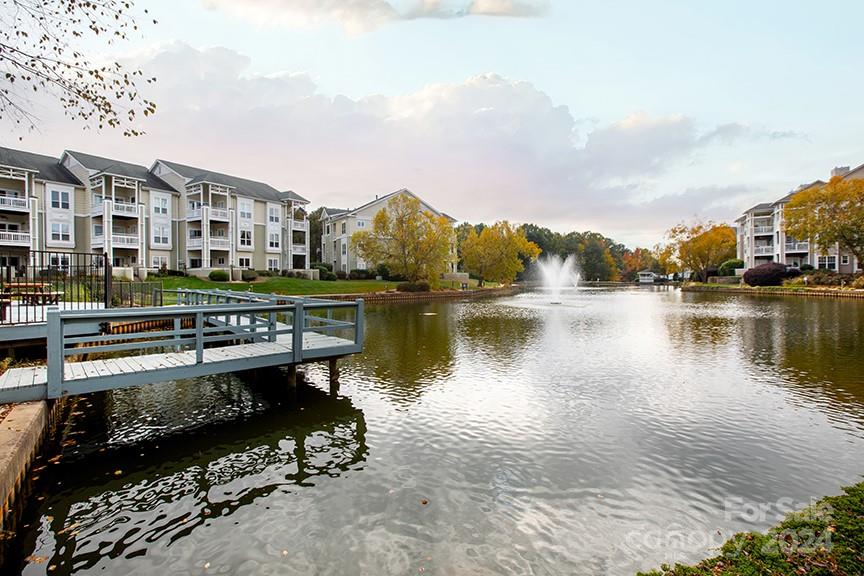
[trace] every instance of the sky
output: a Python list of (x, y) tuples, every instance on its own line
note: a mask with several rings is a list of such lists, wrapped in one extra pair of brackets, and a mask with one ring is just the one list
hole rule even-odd
[(145, 5), (157, 24), (142, 17), (140, 35), (109, 47), (95, 42), (84, 45), (97, 59), (117, 59), (158, 79), (141, 91), (158, 105), (157, 115), (139, 122), (146, 135), (125, 139), (119, 132), (87, 130), (67, 119), (48, 96), (33, 101), (39, 129), (20, 133), (4, 125), (0, 144), (55, 155), (68, 148), (144, 164), (163, 158), (259, 180), (307, 196), (312, 205), (348, 208), (404, 186), (462, 222), (529, 221), (558, 231), (595, 230), (633, 247), (654, 245), (673, 224), (700, 220), (731, 221), (752, 204), (777, 199), (800, 184), (828, 176), (834, 166), (864, 164), (864, 108), (859, 103), (864, 77), (854, 71), (864, 46), (860, 33), (864, 4), (856, 1), (616, 0), (585, 2), (578, 0), (152, 0), (135, 6), (139, 14)]

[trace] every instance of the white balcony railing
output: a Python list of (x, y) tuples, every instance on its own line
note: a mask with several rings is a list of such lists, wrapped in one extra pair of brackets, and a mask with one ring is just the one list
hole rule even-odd
[(114, 202), (112, 209), (112, 213), (117, 215), (128, 216), (138, 216), (138, 208), (137, 204), (132, 203), (120, 202)]
[(754, 234), (773, 234), (774, 230), (773, 226), (755, 226), (754, 229)]
[(189, 208), (187, 211), (187, 219), (193, 220), (196, 219), (200, 219), (202, 213), (201, 208)]
[(210, 218), (212, 219), (228, 221), (229, 217), (229, 213), (228, 210), (221, 208), (211, 208), (210, 213)]
[(200, 237), (193, 237), (187, 239), (187, 249), (201, 249), (203, 245), (203, 239)]
[(0, 244), (4, 245), (19, 246), (30, 246), (30, 234), (26, 232), (0, 231)]
[(292, 247), (292, 253), (296, 255), (304, 255), (307, 253), (307, 249), (305, 245), (301, 244), (293, 244)]
[(774, 255), (774, 246), (755, 246), (754, 249), (754, 255), (759, 256), (770, 255)]
[(308, 222), (304, 220), (293, 220), (292, 229), (299, 231), (308, 231)]
[(785, 252), (809, 252), (809, 242), (787, 242), (785, 245)]
[(29, 204), (28, 199), (11, 196), (6, 196), (0, 195), (0, 209), (6, 209), (26, 211), (29, 210)]
[[(111, 234), (113, 247), (120, 248), (137, 248), (139, 239), (138, 235), (126, 234)], [(104, 245), (104, 235), (93, 235), (91, 244), (95, 246), (100, 246)]]
[(211, 249), (224, 250), (228, 250), (230, 247), (230, 240), (226, 238), (221, 238), (211, 237), (210, 241), (210, 245)]

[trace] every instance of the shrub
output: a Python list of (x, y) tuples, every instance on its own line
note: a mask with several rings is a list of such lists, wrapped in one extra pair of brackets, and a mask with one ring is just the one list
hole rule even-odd
[(818, 269), (807, 274), (807, 281), (808, 285), (821, 286), (833, 286), (850, 285), (858, 278), (854, 275), (850, 274), (841, 274), (831, 270)]
[(404, 282), (397, 285), (397, 290), (401, 292), (426, 292), (430, 291), (430, 286), (428, 282), (424, 281), (419, 281), (415, 282)]
[(331, 272), (324, 270), (322, 270), (320, 276), (321, 279), (327, 281), (336, 281), (337, 279), (337, 275)]
[(327, 270), (328, 271), (332, 271), (332, 264), (328, 263), (318, 262), (314, 262), (312, 263), (311, 264), (311, 268), (315, 269), (316, 268), (320, 270), (322, 268)]
[(383, 263), (377, 265), (376, 270), (375, 268), (376, 275), (381, 277), (384, 279), (388, 279), (390, 276), (390, 272), (388, 267)]
[(241, 279), (246, 282), (250, 282), (255, 281), (258, 277), (258, 273), (254, 270), (250, 270), (246, 269), (241, 271)]
[(812, 271), (815, 269), (813, 265), (809, 264), (802, 264), (799, 269), (803, 272), (807, 272)]
[(736, 269), (744, 268), (745, 265), (742, 259), (731, 259), (726, 261), (721, 264), (718, 270), (718, 274), (721, 276), (734, 276)]
[(227, 271), (219, 269), (210, 271), (208, 277), (211, 281), (224, 282), (229, 280), (229, 275)]
[(786, 266), (782, 264), (771, 262), (747, 270), (744, 274), (744, 281), (747, 285), (754, 286), (780, 286), (787, 275)]
[(341, 270), (340, 270), (335, 273), (335, 274), (339, 280), (343, 280), (347, 279), (348, 275), (345, 271)]
[(256, 270), (258, 276), (263, 277), (271, 277), (274, 275), (273, 271), (269, 270)]
[(859, 289), (864, 289), (864, 275), (859, 275), (851, 284), (852, 288)]
[(371, 278), (371, 272), (367, 270), (356, 269), (350, 271), (348, 277), (353, 280), (366, 280)]
[(280, 272), (282, 277), (294, 278), (295, 274), (293, 270), (284, 269)]

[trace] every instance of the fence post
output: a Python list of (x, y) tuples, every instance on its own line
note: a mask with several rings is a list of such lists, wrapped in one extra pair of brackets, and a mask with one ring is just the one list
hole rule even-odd
[(203, 363), (203, 312), (196, 312), (196, 363)]
[(275, 311), (270, 311), (268, 319), (268, 329), (270, 333), (268, 339), (271, 342), (277, 342), (277, 335), (275, 334), (276, 328), (276, 323), (277, 315)]
[(362, 299), (356, 299), (355, 334), (355, 345), (359, 346), (362, 349), (364, 342), (365, 325), (364, 300)]
[(299, 364), (302, 360), (303, 332), (305, 324), (305, 315), (303, 301), (297, 300), (294, 307), (294, 312), (292, 330), (292, 348), (294, 363)]
[(63, 330), (60, 310), (56, 307), (51, 307), (46, 312), (47, 336), (47, 399), (59, 398), (62, 394), (63, 372), (64, 367), (63, 344)]
[[(176, 316), (173, 321), (173, 327), (175, 334), (174, 340), (182, 338), (180, 332), (182, 328), (182, 316)], [(179, 352), (181, 347), (177, 344), (174, 348), (175, 352)]]
[(111, 308), (112, 285), (113, 277), (112, 263), (109, 260), (109, 256), (107, 252), (103, 252), (104, 274), (104, 308)]

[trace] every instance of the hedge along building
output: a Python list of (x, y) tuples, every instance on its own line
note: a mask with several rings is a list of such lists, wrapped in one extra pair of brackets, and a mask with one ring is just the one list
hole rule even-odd
[[(350, 237), (356, 231), (372, 231), (374, 217), (381, 210), (387, 208), (387, 202), (397, 195), (407, 195), (420, 201), (421, 209), (434, 215), (446, 217), (451, 224), (455, 224), (456, 220), (444, 213), (437, 210), (408, 189), (404, 188), (375, 199), (352, 210), (347, 209), (325, 208), (322, 215), (323, 226), (321, 252), (322, 262), (332, 265), (334, 271), (350, 272), (352, 270), (365, 270), (374, 268), (378, 263), (370, 263), (362, 259), (351, 244)], [(453, 256), (448, 273), (456, 273), (456, 247), (455, 238), (451, 247)]]
[(89, 215), (86, 210), (87, 202), (85, 185), (78, 177), (62, 165), (58, 158), (0, 147), (0, 267), (17, 267), (24, 264), (27, 256), (31, 250), (50, 250), (58, 253), (50, 264), (57, 266), (69, 265), (63, 254), (72, 252), (88, 240)]

